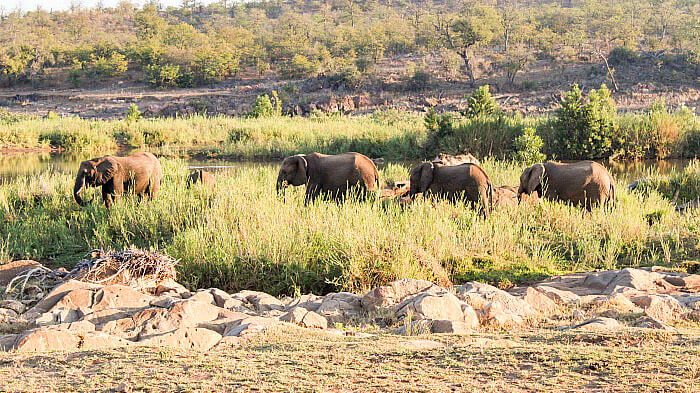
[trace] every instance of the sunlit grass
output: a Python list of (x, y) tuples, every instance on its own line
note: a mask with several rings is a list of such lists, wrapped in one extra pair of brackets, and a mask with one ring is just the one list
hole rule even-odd
[[(180, 259), (180, 278), (192, 287), (219, 287), (231, 290), (246, 288), (286, 294), (340, 290), (360, 291), (404, 276), (434, 280), (446, 273), (453, 282), (477, 279), (504, 285), (535, 280), (547, 275), (587, 269), (660, 264), (676, 265), (699, 256), (700, 215), (677, 215), (668, 201), (655, 192), (630, 194), (620, 189), (615, 209), (597, 209), (589, 214), (559, 203), (522, 204), (511, 210), (497, 211), (486, 220), (465, 205), (421, 200), (406, 208), (369, 201), (338, 204), (323, 201), (304, 208), (302, 187), (287, 190), (284, 199), (275, 194), (276, 167), (267, 166), (238, 168), (217, 173), (217, 191), (196, 187), (188, 190), (184, 185), (187, 172), (181, 160), (163, 160), (165, 179), (157, 200), (141, 202), (128, 197), (107, 211), (99, 199), (81, 210), (71, 196), (72, 179), (68, 175), (50, 174), (14, 179), (0, 189), (0, 252), (2, 259), (33, 258), (69, 266), (77, 262), (84, 253), (94, 248), (119, 249), (130, 245), (161, 249)], [(517, 185), (520, 166), (486, 159), (484, 166), (496, 184)], [(393, 164), (380, 172), (383, 179), (407, 179), (409, 167)]]

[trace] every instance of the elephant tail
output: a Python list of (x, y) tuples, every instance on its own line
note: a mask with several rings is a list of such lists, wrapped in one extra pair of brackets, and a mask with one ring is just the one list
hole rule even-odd
[(609, 197), (611, 204), (611, 205), (614, 209), (615, 205), (615, 187), (614, 183), (611, 183), (610, 188), (610, 193)]

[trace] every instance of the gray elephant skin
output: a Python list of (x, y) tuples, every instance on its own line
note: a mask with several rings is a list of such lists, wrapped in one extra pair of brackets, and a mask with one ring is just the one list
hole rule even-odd
[(80, 195), (86, 186), (94, 187), (101, 186), (103, 199), (106, 206), (110, 207), (115, 199), (126, 193), (132, 193), (139, 196), (146, 195), (151, 199), (155, 197), (159, 189), (162, 178), (162, 168), (157, 158), (152, 153), (142, 152), (126, 157), (119, 157), (109, 155), (84, 161), (80, 164), (74, 187), (74, 198), (79, 205), (86, 205)]
[(459, 199), (480, 204), (482, 213), (488, 216), (493, 203), (493, 188), (490, 178), (480, 166), (471, 163), (454, 166), (450, 166), (432, 162), (424, 162), (412, 169), (410, 176), (410, 188), (409, 195), (412, 199), (417, 194), (421, 193), (428, 197), (433, 196), (454, 201)]
[(605, 167), (594, 161), (581, 161), (574, 163), (563, 163), (553, 162), (539, 163), (525, 169), (520, 178), (520, 185), (518, 191), (519, 199), (524, 194), (529, 195), (536, 191), (538, 196), (543, 196), (548, 199), (561, 201), (584, 207), (588, 210), (595, 206), (609, 202), (614, 204), (615, 194), (615, 188), (613, 179)]
[(279, 194), (287, 184), (295, 186), (306, 185), (305, 200), (305, 206), (322, 195), (338, 200), (343, 200), (350, 188), (354, 189), (365, 195), (378, 189), (379, 183), (379, 177), (377, 169), (373, 161), (363, 154), (351, 152), (335, 155), (327, 155), (314, 152), (310, 154), (292, 156), (285, 158), (279, 171), (276, 187)]
[(207, 187), (212, 189), (216, 188), (217, 181), (213, 174), (207, 171), (201, 169), (197, 169), (190, 174), (187, 180), (187, 185), (192, 186), (196, 184), (201, 184)]

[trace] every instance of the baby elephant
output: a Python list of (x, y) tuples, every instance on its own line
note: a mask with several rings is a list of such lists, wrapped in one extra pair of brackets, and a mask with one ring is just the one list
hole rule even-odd
[(493, 201), (493, 190), (491, 180), (481, 167), (472, 163), (455, 166), (449, 166), (432, 162), (424, 162), (413, 169), (410, 175), (410, 189), (409, 194), (412, 199), (418, 192), (428, 196), (432, 195), (454, 201), (460, 198), (464, 198), (464, 200), (480, 204), (482, 213), (488, 217)]
[(216, 188), (216, 183), (217, 185), (216, 179), (213, 174), (202, 169), (197, 169), (190, 174), (187, 180), (187, 185), (191, 186), (195, 184), (200, 183), (207, 187), (212, 189)]
[(81, 205), (86, 205), (80, 195), (86, 186), (101, 186), (103, 199), (107, 207), (110, 207), (114, 199), (119, 197), (125, 193), (132, 193), (138, 195), (147, 194), (152, 200), (158, 192), (163, 175), (161, 166), (157, 158), (152, 153), (142, 152), (126, 157), (119, 157), (110, 155), (81, 162), (76, 179), (73, 192), (76, 202)]
[(539, 196), (543, 196), (548, 199), (566, 202), (581, 206), (590, 211), (593, 206), (608, 202), (614, 203), (615, 195), (614, 181), (606, 168), (597, 162), (589, 161), (582, 161), (574, 163), (560, 163), (554, 162), (538, 163), (524, 170), (520, 178), (520, 186), (518, 190), (518, 199), (524, 194), (529, 195), (534, 192)]
[(377, 191), (379, 183), (378, 172), (374, 162), (363, 154), (352, 152), (335, 155), (328, 155), (317, 153), (302, 155), (297, 155), (285, 158), (279, 171), (276, 187), (279, 194), (287, 184), (295, 186), (306, 185), (305, 205), (313, 201), (322, 194), (338, 200), (344, 199), (348, 191), (353, 188), (364, 194)]
[(501, 186), (494, 189), (494, 193), (493, 202), (494, 208), (508, 207), (517, 206), (518, 204), (517, 191), (517, 187), (509, 186)]

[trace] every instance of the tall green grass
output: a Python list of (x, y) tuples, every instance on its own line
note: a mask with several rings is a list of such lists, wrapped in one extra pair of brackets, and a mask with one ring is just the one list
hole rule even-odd
[[(677, 215), (667, 200), (653, 191), (648, 194), (629, 194), (620, 189), (616, 209), (598, 209), (585, 216), (581, 210), (558, 203), (523, 204), (511, 210), (497, 211), (486, 220), (464, 205), (445, 202), (418, 201), (407, 208), (368, 201), (338, 204), (322, 201), (304, 208), (302, 187), (288, 190), (284, 199), (275, 193), (276, 166), (251, 166), (217, 173), (218, 190), (184, 187), (187, 171), (180, 160), (163, 160), (165, 177), (157, 200), (141, 202), (128, 197), (107, 211), (99, 199), (82, 209), (71, 199), (72, 178), (57, 173), (14, 179), (0, 189), (0, 254), (3, 261), (18, 258), (33, 258), (70, 267), (92, 248), (119, 249), (130, 245), (163, 250), (180, 260), (180, 279), (191, 287), (218, 287), (229, 290), (256, 289), (278, 294), (320, 293), (342, 289), (359, 292), (404, 276), (433, 280), (445, 273), (455, 282), (477, 279), (502, 285), (533, 281), (547, 275), (587, 269), (661, 264), (677, 266), (687, 259), (699, 258), (700, 214)], [(521, 168), (511, 163), (486, 160), (484, 164), (495, 184), (517, 184)], [(407, 179), (409, 168), (391, 164), (379, 174), (384, 179)], [(656, 220), (649, 221), (649, 215), (662, 211)]]

